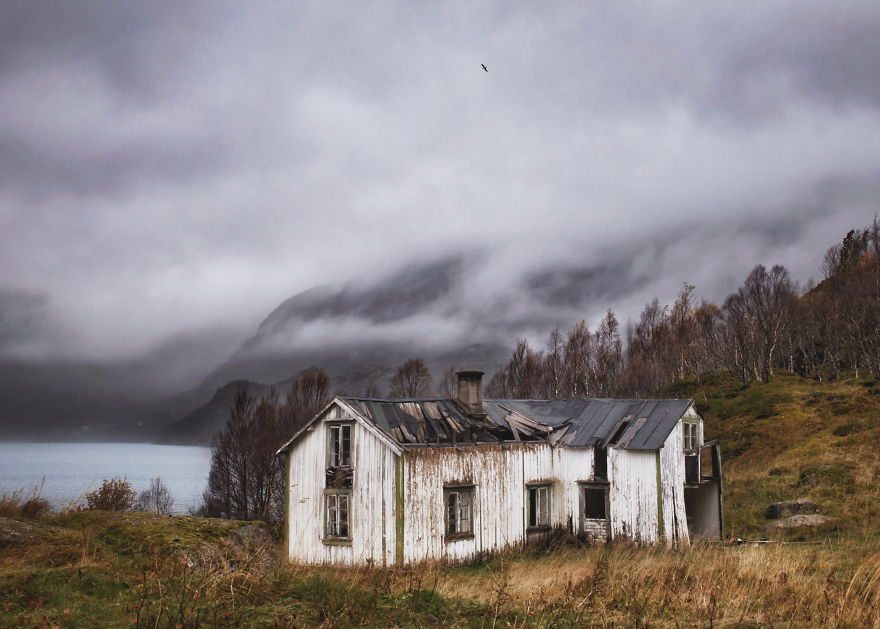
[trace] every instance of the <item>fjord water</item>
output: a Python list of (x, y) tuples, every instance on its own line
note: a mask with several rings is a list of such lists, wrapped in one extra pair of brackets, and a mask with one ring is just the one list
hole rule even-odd
[(8, 493), (24, 488), (26, 496), (34, 486), (43, 483), (41, 494), (55, 509), (82, 498), (84, 494), (99, 487), (103, 479), (125, 478), (138, 494), (149, 486), (150, 480), (157, 477), (169, 488), (174, 499), (174, 513), (183, 513), (200, 504), (202, 493), (206, 486), (210, 463), (210, 447), (162, 445), (142, 443), (40, 443), (0, 442), (0, 493)]

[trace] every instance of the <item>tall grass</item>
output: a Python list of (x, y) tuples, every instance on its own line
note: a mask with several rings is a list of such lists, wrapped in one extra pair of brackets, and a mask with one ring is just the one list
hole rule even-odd
[(780, 626), (827, 626), (880, 627), (880, 553), (864, 558), (877, 544), (876, 537), (836, 544), (828, 542), (815, 546), (750, 546), (697, 545), (689, 549), (646, 548), (617, 544), (606, 547), (557, 551), (544, 557), (514, 556), (488, 564), (486, 571), (459, 569), (445, 572), (437, 591), (447, 597), (464, 597), (510, 612), (528, 612), (538, 625), (549, 616), (564, 624), (592, 626)]
[(180, 516), (100, 512), (49, 515), (42, 523), (6, 521), (31, 528), (27, 536), (0, 543), (0, 626), (53, 626), (220, 627), (224, 626), (297, 627), (856, 627), (880, 629), (880, 558), (877, 533), (853, 533), (815, 545), (722, 546), (705, 544), (685, 549), (645, 548), (620, 543), (602, 547), (560, 547), (550, 552), (530, 549), (502, 553), (476, 566), (449, 566), (436, 562), (388, 569), (290, 565), (262, 525)]
[(10, 493), (0, 493), (0, 517), (34, 519), (47, 515), (50, 509), (50, 503), (42, 497), (42, 491), (45, 480), (44, 478), (30, 490), (22, 489), (15, 490)]

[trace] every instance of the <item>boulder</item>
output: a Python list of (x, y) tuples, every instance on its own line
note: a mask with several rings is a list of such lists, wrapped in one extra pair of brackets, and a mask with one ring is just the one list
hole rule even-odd
[(793, 501), (782, 501), (770, 504), (766, 509), (764, 514), (766, 519), (776, 519), (796, 515), (817, 513), (819, 509), (817, 504), (806, 499), (801, 498)]
[(780, 529), (787, 529), (821, 525), (829, 521), (828, 517), (818, 514), (801, 514), (787, 517), (771, 524), (764, 528), (769, 531)]

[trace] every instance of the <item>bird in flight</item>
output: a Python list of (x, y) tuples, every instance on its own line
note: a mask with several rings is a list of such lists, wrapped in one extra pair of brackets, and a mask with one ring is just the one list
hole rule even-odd
[(481, 64), (482, 68), (483, 70), (484, 68), (484, 71), (488, 72), (488, 70), (486, 66), (484, 65), (486, 64)]

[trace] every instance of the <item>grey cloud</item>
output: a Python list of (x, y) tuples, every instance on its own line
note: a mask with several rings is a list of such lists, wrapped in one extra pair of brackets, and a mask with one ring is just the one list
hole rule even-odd
[(39, 356), (41, 349), (45, 349), (45, 342), (53, 340), (53, 325), (49, 308), (49, 301), (47, 295), (33, 294), (20, 290), (0, 288), (0, 358), (11, 356), (24, 357)]
[[(632, 317), (651, 296), (669, 300), (686, 280), (718, 300), (757, 262), (788, 264), (800, 280), (814, 274), (823, 250), (849, 228), (869, 221), (874, 209), (873, 184), (880, 169), (877, 48), (880, 41), (880, 11), (865, 3), (808, 3), (519, 5), (302, 3), (164, 2), (147, 4), (12, 2), (0, 9), (0, 223), (4, 236), (0, 284), (47, 294), (67, 333), (53, 346), (66, 357), (124, 360), (150, 353), (169, 338), (203, 328), (249, 331), (286, 298), (316, 285), (355, 283), (317, 308), (308, 331), (311, 343), (372, 333), (383, 339), (429, 327), (437, 340), (472, 335), (544, 334), (546, 326), (583, 316), (594, 319), (608, 306)], [(369, 292), (390, 275), (423, 296), (426, 303), (401, 303), (396, 292)], [(345, 335), (334, 334), (331, 311), (349, 311)], [(421, 274), (440, 259), (449, 273)]]

